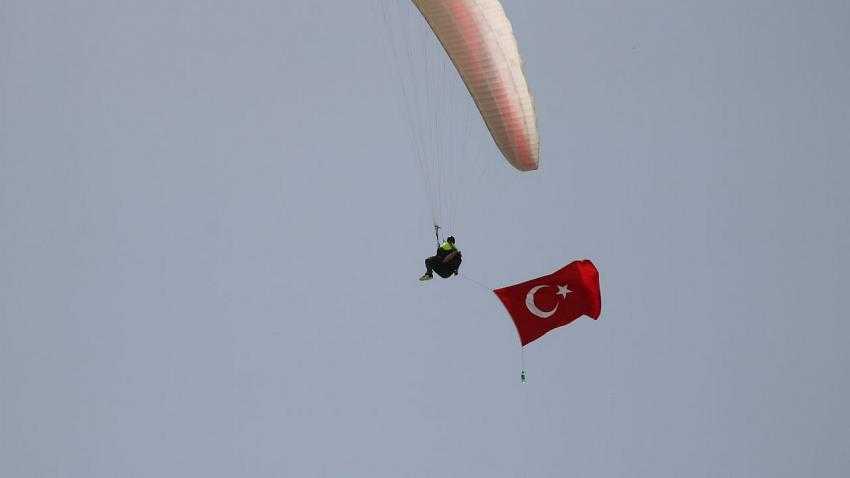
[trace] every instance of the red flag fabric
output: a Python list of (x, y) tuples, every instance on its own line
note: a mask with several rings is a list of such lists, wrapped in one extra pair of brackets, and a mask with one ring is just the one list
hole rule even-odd
[(518, 284), (493, 290), (504, 305), (516, 326), (523, 346), (544, 335), (552, 329), (569, 324), (581, 316), (586, 315), (595, 320), (601, 314), (601, 299), (598, 272), (591, 260), (582, 260), (573, 262), (551, 274)]

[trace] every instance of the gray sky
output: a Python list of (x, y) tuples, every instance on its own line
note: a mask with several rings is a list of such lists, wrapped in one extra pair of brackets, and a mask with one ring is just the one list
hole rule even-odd
[(843, 1), (624, 1), (504, 0), (520, 41), (539, 114), (544, 168), (534, 175), (514, 176), (492, 149), (488, 178), (469, 190), (456, 230), (467, 275), (494, 287), (547, 273), (575, 258), (592, 258), (602, 274), (603, 316), (554, 331), (526, 348), (529, 384), (520, 385), (517, 333), (495, 297), (466, 280), (416, 282), (433, 244), (421, 182), (396, 113), (396, 91), (381, 44), (386, 38), (369, 2), (96, 0), (80, 2), (0, 0), (0, 477), (463, 476), (842, 477), (850, 474), (850, 359), (847, 346), (850, 123), (850, 4)]

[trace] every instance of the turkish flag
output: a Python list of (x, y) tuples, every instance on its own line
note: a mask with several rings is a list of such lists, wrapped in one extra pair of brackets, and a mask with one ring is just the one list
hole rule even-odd
[(586, 315), (595, 320), (601, 314), (601, 299), (598, 272), (591, 260), (582, 260), (573, 262), (551, 274), (518, 284), (493, 290), (504, 305), (516, 326), (523, 346), (540, 337), (555, 328), (569, 324), (581, 316)]

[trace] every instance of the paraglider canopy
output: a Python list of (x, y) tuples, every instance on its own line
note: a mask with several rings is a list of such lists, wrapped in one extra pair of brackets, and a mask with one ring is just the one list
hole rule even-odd
[[(522, 61), (510, 22), (498, 0), (376, 0), (377, 11), (389, 37), (382, 45), (386, 48), (398, 89), (399, 125), (407, 130), (411, 155), (419, 169), (438, 241), (440, 227), (461, 231), (465, 224), (464, 207), (478, 184), (492, 181), (499, 174), (536, 170), (539, 166), (539, 144), (534, 105), (522, 67)], [(494, 149), (494, 144), (511, 167), (506, 169)]]
[(522, 67), (522, 62), (511, 25), (499, 0), (411, 0), (418, 8), (445, 49), (460, 74), (496, 144), (508, 162), (520, 171), (536, 170), (539, 162), (539, 141), (533, 102)]

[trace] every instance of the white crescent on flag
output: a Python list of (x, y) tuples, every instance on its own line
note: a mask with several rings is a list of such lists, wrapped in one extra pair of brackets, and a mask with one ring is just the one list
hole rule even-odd
[(539, 318), (546, 319), (554, 315), (558, 308), (558, 305), (556, 304), (555, 308), (550, 311), (543, 311), (537, 307), (534, 301), (534, 297), (537, 291), (544, 288), (549, 287), (548, 285), (538, 285), (529, 290), (525, 302), (526, 306), (531, 313)]

